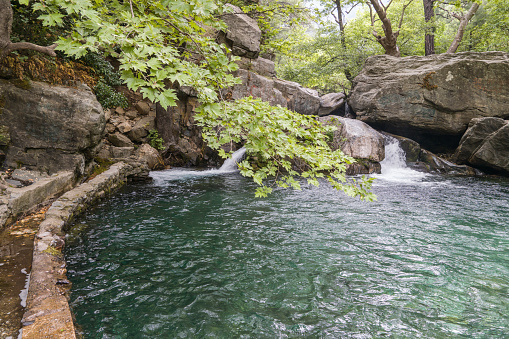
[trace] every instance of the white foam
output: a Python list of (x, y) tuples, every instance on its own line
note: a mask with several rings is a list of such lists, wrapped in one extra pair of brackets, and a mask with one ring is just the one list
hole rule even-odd
[(150, 172), (150, 176), (154, 181), (154, 185), (161, 185), (168, 181), (181, 180), (186, 180), (198, 177), (203, 177), (238, 172), (237, 164), (241, 161), (244, 156), (246, 151), (244, 147), (233, 153), (231, 157), (227, 159), (224, 163), (219, 169), (201, 170), (195, 170), (189, 169), (177, 168), (161, 171), (156, 171)]

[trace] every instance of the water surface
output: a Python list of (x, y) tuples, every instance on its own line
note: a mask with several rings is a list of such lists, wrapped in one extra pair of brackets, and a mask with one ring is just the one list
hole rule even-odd
[(381, 338), (500, 338), (509, 337), (509, 239), (507, 222), (509, 215), (509, 182), (484, 179), (444, 177), (419, 175), (411, 179), (389, 175), (381, 176), (374, 188), (379, 202), (363, 203), (327, 187), (305, 188), (301, 191), (279, 190), (266, 199), (254, 199), (254, 184), (237, 174), (199, 173), (171, 170), (154, 174), (154, 184), (128, 186), (76, 224), (82, 234), (70, 236), (66, 254), (70, 279), (73, 283), (71, 306), (87, 338)]

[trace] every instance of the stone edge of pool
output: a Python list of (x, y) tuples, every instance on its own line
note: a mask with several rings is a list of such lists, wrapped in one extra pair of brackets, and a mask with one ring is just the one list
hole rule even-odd
[(121, 162), (113, 165), (106, 171), (87, 182), (80, 185), (64, 194), (52, 204), (46, 213), (44, 221), (40, 224), (39, 229), (34, 241), (34, 247), (27, 303), (22, 321), (22, 338), (26, 339), (45, 338), (76, 338), (76, 333), (69, 301), (70, 282), (66, 278), (66, 263), (62, 253), (65, 242), (65, 228), (72, 220), (91, 206), (125, 184), (132, 169), (131, 165)]

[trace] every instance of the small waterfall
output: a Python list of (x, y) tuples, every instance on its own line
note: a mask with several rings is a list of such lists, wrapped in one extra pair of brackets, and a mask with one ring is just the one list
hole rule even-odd
[(389, 181), (408, 182), (408, 183), (418, 181), (428, 175), (409, 168), (406, 163), (406, 155), (404, 151), (400, 146), (399, 140), (391, 136), (384, 135), (385, 143), (385, 158), (381, 163), (382, 168), (381, 173), (377, 178)]
[(156, 186), (162, 186), (171, 181), (176, 180), (186, 180), (196, 178), (236, 172), (238, 171), (237, 165), (245, 156), (246, 149), (243, 146), (242, 148), (233, 153), (231, 157), (225, 160), (224, 164), (218, 169), (203, 170), (183, 169), (177, 168), (161, 171), (152, 171), (150, 174)]
[(218, 171), (222, 173), (236, 171), (237, 169), (237, 164), (242, 161), (245, 155), (246, 151), (247, 150), (243, 147), (236, 151), (232, 154), (231, 158), (226, 159), (222, 166), (220, 167)]

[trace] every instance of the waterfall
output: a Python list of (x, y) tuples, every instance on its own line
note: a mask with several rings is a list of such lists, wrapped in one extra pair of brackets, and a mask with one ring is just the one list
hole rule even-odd
[(400, 146), (399, 140), (391, 136), (384, 135), (385, 143), (385, 158), (381, 163), (382, 168), (381, 171), (381, 175), (378, 175), (377, 178), (389, 181), (404, 182), (413, 182), (418, 181), (428, 175), (409, 168), (406, 163), (406, 156), (404, 151)]
[(186, 180), (201, 177), (237, 172), (238, 170), (237, 165), (245, 156), (246, 149), (243, 146), (242, 148), (233, 153), (231, 157), (225, 160), (224, 164), (219, 169), (199, 170), (177, 168), (161, 171), (153, 171), (149, 173), (156, 186), (164, 186), (168, 182), (175, 180)]
[(233, 153), (231, 157), (231, 158), (226, 159), (222, 166), (220, 167), (218, 171), (222, 173), (228, 172), (232, 172), (237, 170), (237, 164), (242, 161), (245, 155), (246, 149), (243, 147)]

